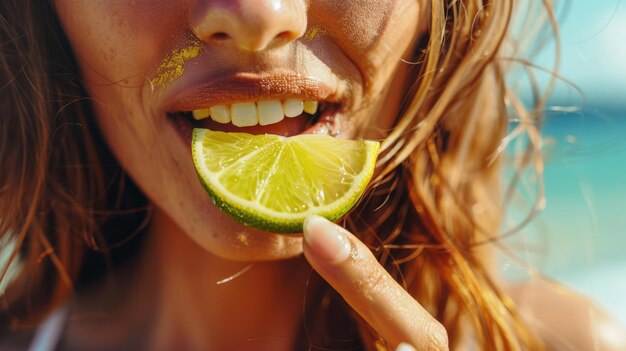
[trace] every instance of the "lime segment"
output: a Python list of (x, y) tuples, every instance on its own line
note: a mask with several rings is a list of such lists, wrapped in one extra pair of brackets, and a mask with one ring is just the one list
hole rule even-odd
[(245, 225), (276, 233), (300, 233), (305, 218), (314, 213), (333, 221), (337, 220), (352, 208), (364, 191), (373, 173), (379, 146), (379, 142), (336, 139), (326, 135), (309, 134), (286, 137), (271, 134), (255, 135), (244, 133), (229, 133), (204, 129), (194, 129), (192, 141), (193, 160), (200, 180), (213, 202), (228, 215)]

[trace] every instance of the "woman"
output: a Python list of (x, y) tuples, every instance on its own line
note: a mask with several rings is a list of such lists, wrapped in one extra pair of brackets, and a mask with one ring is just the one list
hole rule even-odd
[[(435, 0), (357, 1), (248, 0), (226, 1), (98, 1), (60, 0), (54, 1), (2, 1), (2, 51), (1, 142), (0, 225), (5, 251), (13, 248), (3, 275), (6, 286), (3, 296), (4, 348), (22, 348), (46, 345), (51, 349), (184, 349), (203, 350), (378, 349), (402, 347), (420, 349), (539, 349), (560, 341), (520, 316), (517, 306), (492, 277), (489, 243), (498, 233), (500, 215), (500, 146), (507, 129), (507, 101), (519, 108), (505, 86), (500, 54), (514, 11), (512, 1), (439, 1)], [(266, 126), (242, 126), (233, 112), (230, 123), (222, 125), (207, 119), (195, 123), (189, 116), (206, 117), (207, 111), (234, 104), (289, 100), (318, 102), (320, 111), (330, 113), (336, 137), (385, 139), (375, 182), (362, 202), (341, 224), (352, 233), (315, 216), (306, 221), (303, 236), (281, 236), (244, 227), (218, 211), (208, 200), (193, 170), (186, 129), (198, 123), (224, 130), (297, 134), (312, 123), (305, 114)], [(548, 330), (579, 345), (589, 341), (590, 330), (558, 325)], [(534, 300), (523, 305), (523, 309), (536, 308)]]

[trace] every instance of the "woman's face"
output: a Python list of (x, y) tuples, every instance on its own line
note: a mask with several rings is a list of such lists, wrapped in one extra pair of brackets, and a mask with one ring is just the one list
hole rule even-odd
[[(190, 132), (193, 125), (221, 130), (293, 135), (304, 132), (329, 133), (342, 138), (357, 138), (357, 126), (366, 125), (365, 136), (379, 139), (392, 124), (405, 89), (407, 65), (401, 59), (412, 60), (413, 46), (428, 20), (423, 0), (141, 0), (129, 1), (107, 0), (56, 0), (57, 13), (75, 51), (86, 87), (91, 95), (97, 122), (109, 146), (121, 164), (158, 209), (159, 215), (166, 215), (189, 236), (210, 252), (226, 258), (242, 260), (260, 260), (290, 257), (301, 252), (300, 237), (265, 233), (240, 225), (219, 211), (211, 202), (198, 181), (191, 158)], [(231, 122), (223, 124), (208, 118), (198, 122), (192, 120), (190, 110), (203, 117), (211, 106), (217, 117), (237, 103), (258, 103), (237, 105), (242, 108), (256, 107), (262, 123), (274, 122), (282, 116), (261, 111), (261, 105), (278, 106), (288, 99), (296, 99), (281, 106), (298, 111), (299, 101), (318, 101), (318, 111), (312, 115), (306, 113), (263, 126), (246, 119), (244, 114), (235, 111), (229, 115)]]

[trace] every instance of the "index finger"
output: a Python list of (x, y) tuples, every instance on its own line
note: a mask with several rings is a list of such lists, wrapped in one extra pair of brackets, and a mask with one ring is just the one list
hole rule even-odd
[(353, 235), (343, 228), (321, 217), (311, 216), (304, 223), (304, 254), (316, 271), (335, 289), (341, 294), (348, 304), (368, 322), (390, 345), (395, 347), (402, 342), (408, 342), (420, 350), (448, 350), (447, 333), (441, 324), (434, 318), (409, 294), (399, 285), (377, 261), (369, 249)]

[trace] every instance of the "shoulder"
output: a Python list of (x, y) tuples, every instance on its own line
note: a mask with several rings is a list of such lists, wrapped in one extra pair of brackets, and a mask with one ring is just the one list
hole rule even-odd
[(523, 317), (545, 342), (553, 349), (590, 350), (626, 350), (626, 331), (609, 314), (588, 298), (561, 285), (551, 282), (537, 279), (528, 283), (511, 286), (506, 289), (509, 294), (516, 302)]

